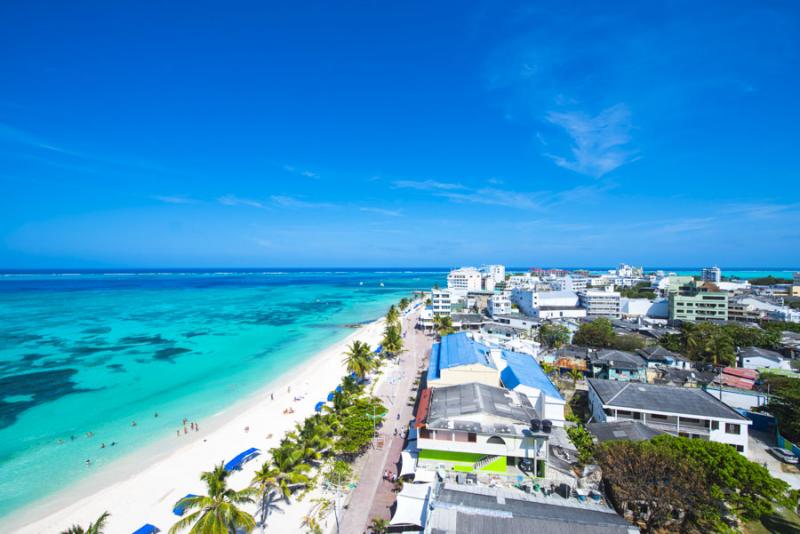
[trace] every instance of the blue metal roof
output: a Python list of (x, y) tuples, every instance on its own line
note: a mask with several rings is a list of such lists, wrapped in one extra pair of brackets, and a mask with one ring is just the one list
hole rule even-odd
[(507, 361), (507, 366), (501, 373), (501, 379), (505, 387), (512, 390), (518, 386), (522, 385), (538, 389), (543, 392), (548, 396), (564, 400), (557, 389), (549, 379), (533, 356), (525, 354), (508, 351), (503, 351), (503, 359)]
[(489, 347), (470, 339), (464, 331), (442, 337), (440, 343), (433, 344), (428, 372), (428, 381), (440, 378), (441, 370), (459, 366), (477, 364), (496, 369), (495, 365), (489, 354)]

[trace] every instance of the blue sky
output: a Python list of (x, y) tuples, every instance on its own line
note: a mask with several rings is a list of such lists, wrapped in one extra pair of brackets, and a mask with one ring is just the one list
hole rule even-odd
[(800, 3), (786, 2), (336, 2), (172, 2), (167, 6), (120, 2), (7, 2), (0, 6), (0, 267), (213, 266), (444, 266), (498, 261), (513, 265), (607, 265), (622, 261), (647, 265), (800, 266), (800, 100)]

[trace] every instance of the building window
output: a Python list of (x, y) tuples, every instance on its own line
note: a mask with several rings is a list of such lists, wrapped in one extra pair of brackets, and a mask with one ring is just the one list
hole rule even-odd
[(726, 423), (725, 428), (725, 432), (728, 434), (732, 434), (739, 435), (740, 433), (740, 426), (741, 425), (737, 424)]
[(658, 414), (650, 414), (647, 416), (651, 419), (660, 420), (667, 420), (667, 416)]
[(487, 443), (490, 444), (494, 444), (505, 445), (505, 441), (500, 437), (496, 436), (492, 436), (488, 438)]
[(423, 439), (433, 439), (434, 435), (433, 436), (433, 432), (426, 428), (423, 428), (419, 430), (419, 437)]
[(719, 430), (719, 421), (711, 421), (711, 430)]
[(437, 440), (448, 441), (452, 441), (453, 439), (453, 432), (446, 430), (437, 430), (435, 439)]

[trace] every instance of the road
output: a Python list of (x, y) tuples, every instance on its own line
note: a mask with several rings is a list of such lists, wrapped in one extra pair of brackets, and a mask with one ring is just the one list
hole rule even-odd
[[(385, 441), (383, 448), (369, 450), (363, 460), (357, 488), (351, 494), (348, 507), (342, 512), (339, 530), (342, 534), (361, 533), (366, 531), (373, 518), (380, 517), (387, 519), (391, 517), (390, 507), (394, 503), (396, 495), (393, 491), (393, 484), (383, 479), (383, 473), (387, 470), (398, 474), (400, 456), (403, 446), (403, 439), (399, 434), (413, 416), (413, 405), (409, 405), (409, 397), (416, 397), (416, 389), (414, 381), (420, 369), (426, 367), (433, 339), (414, 328), (419, 311), (410, 314), (402, 320), (405, 350), (400, 356), (396, 364), (386, 365), (375, 395), (380, 396), (389, 410), (381, 434)], [(398, 429), (398, 435), (394, 436), (394, 428)]]
[(800, 471), (795, 467), (788, 466), (771, 455), (767, 450), (770, 447), (777, 445), (775, 438), (771, 433), (762, 432), (751, 430), (749, 433), (749, 451), (748, 458), (752, 461), (766, 466), (772, 476), (785, 481), (794, 489), (800, 489)]

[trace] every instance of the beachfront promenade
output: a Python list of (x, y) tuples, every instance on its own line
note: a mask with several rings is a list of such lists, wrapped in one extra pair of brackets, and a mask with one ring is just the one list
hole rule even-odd
[[(358, 485), (350, 496), (348, 506), (342, 511), (339, 529), (340, 533), (359, 533), (366, 532), (372, 519), (378, 517), (388, 519), (392, 516), (390, 508), (397, 496), (393, 491), (394, 485), (383, 478), (384, 472), (388, 470), (396, 474), (404, 441), (401, 433), (413, 416), (413, 405), (409, 405), (409, 397), (414, 396), (414, 381), (420, 369), (426, 366), (433, 339), (414, 328), (419, 312), (413, 312), (403, 319), (403, 331), (407, 334), (404, 339), (405, 351), (400, 355), (399, 363), (388, 366), (375, 394), (381, 398), (388, 409), (384, 427), (379, 431), (384, 443), (381, 448), (371, 449), (362, 459)], [(397, 436), (393, 435), (396, 427), (398, 432)]]

